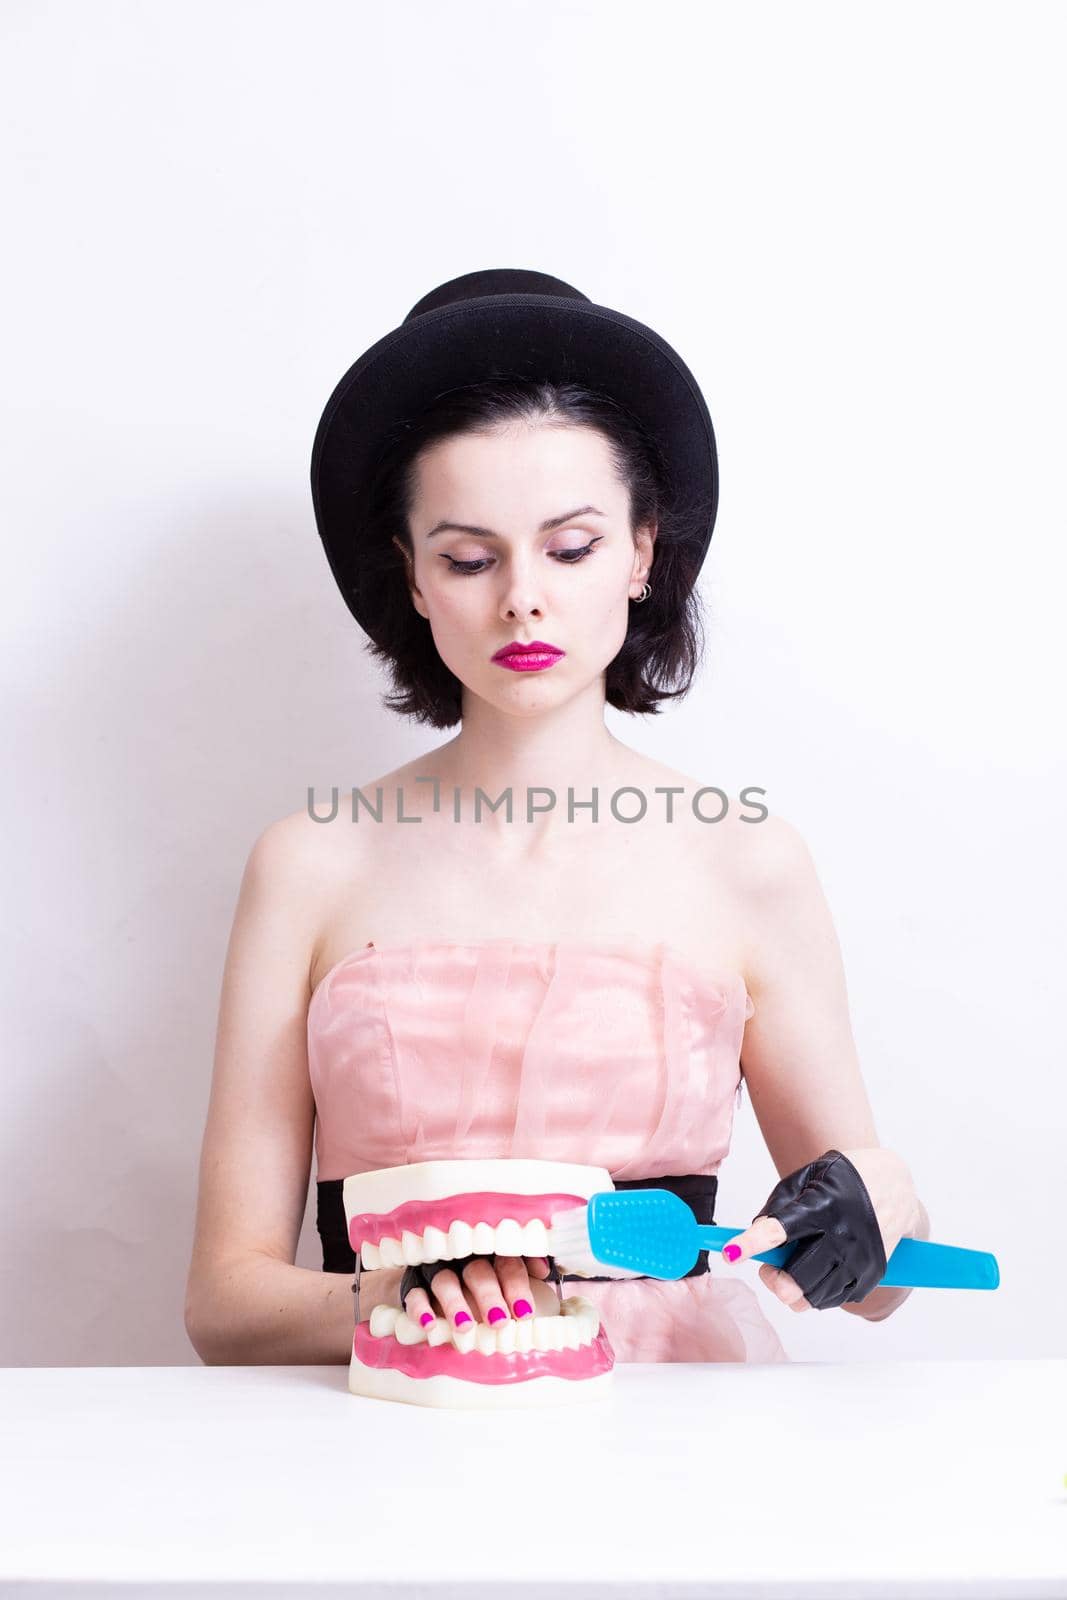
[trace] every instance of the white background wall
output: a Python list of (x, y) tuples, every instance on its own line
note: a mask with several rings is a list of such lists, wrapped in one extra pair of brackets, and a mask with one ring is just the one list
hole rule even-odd
[[(341, 372), (436, 283), (472, 269), (506, 264), (548, 271), (659, 329), (698, 375), (717, 427), (722, 485), (718, 523), (702, 581), (711, 623), (705, 672), (687, 704), (645, 722), (609, 713), (619, 736), (732, 792), (757, 783), (809, 839), (844, 946), (853, 1021), (881, 1139), (908, 1158), (938, 1239), (995, 1251), (1003, 1277), (996, 1294), (920, 1290), (885, 1324), (785, 1310), (745, 1268), (795, 1360), (1062, 1354), (1067, 1317), (1059, 1248), (1064, 1096), (1064, 386), (1063, 9), (1054, 5), (923, 4), (487, 3), (7, 3), (2, 9), (4, 438), (5, 953), (0, 1361), (13, 1365), (195, 1363), (181, 1314), (224, 950), (245, 855), (266, 823), (303, 805), (308, 784), (359, 783), (440, 741), (381, 710), (379, 681), (330, 576), (313, 521), (307, 471), (315, 423)], [(720, 1221), (746, 1224), (777, 1178), (746, 1099), (721, 1190)], [(320, 1264), (311, 1205), (297, 1261)]]

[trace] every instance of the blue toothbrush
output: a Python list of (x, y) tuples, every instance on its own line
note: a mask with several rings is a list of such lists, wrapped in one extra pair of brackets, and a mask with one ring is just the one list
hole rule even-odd
[[(643, 1189), (594, 1193), (588, 1203), (553, 1214), (548, 1232), (548, 1252), (562, 1268), (595, 1277), (600, 1267), (614, 1267), (663, 1279), (680, 1279), (694, 1266), (702, 1249), (718, 1250), (746, 1229), (698, 1224), (688, 1204), (671, 1190)], [(904, 1237), (893, 1250), (878, 1286), (996, 1289), (1000, 1284), (998, 1263), (992, 1253)], [(794, 1240), (748, 1258), (785, 1268), (801, 1243)]]

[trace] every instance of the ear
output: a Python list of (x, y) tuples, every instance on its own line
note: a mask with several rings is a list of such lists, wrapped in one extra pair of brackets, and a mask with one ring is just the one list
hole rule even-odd
[(428, 620), (428, 613), (425, 607), (425, 603), (414, 581), (414, 568), (411, 554), (401, 541), (394, 535), (391, 541), (401, 554), (404, 562), (406, 579), (413, 605), (417, 611), (424, 619)]
[(647, 581), (653, 562), (655, 541), (658, 533), (658, 524), (649, 523), (641, 526), (634, 534), (636, 548), (633, 575), (633, 580)]

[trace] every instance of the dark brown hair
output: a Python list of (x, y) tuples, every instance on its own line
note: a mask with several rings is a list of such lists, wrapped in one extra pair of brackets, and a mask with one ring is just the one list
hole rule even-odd
[(644, 524), (657, 524), (648, 600), (632, 606), (626, 640), (606, 670), (605, 698), (614, 708), (633, 713), (658, 713), (660, 700), (683, 697), (689, 690), (703, 645), (700, 601), (694, 587), (709, 511), (703, 500), (684, 499), (679, 487), (671, 484), (658, 445), (636, 419), (612, 397), (579, 385), (508, 376), (489, 379), (444, 392), (420, 416), (403, 424), (385, 444), (370, 491), (360, 536), (365, 553), (364, 583), (375, 590), (377, 617), (370, 652), (388, 666), (395, 691), (382, 699), (387, 708), (442, 729), (461, 721), (462, 683), (441, 659), (428, 622), (412, 604), (402, 546), (415, 570), (409, 518), (415, 495), (417, 458), (422, 450), (452, 436), (490, 432), (494, 427), (519, 421), (593, 428), (607, 440), (616, 473), (629, 492), (631, 535)]

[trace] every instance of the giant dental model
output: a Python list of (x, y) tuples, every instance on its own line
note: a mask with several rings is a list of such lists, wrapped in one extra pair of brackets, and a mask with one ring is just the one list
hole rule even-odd
[(500, 1321), (495, 1327), (478, 1320), (457, 1329), (441, 1316), (423, 1328), (397, 1306), (375, 1305), (367, 1323), (359, 1320), (360, 1270), (420, 1264), (478, 1254), (547, 1256), (548, 1229), (555, 1213), (580, 1205), (597, 1192), (615, 1189), (605, 1168), (537, 1160), (503, 1160), (438, 1160), (360, 1173), (344, 1180), (343, 1195), (350, 1245), (356, 1253), (356, 1319), (348, 1387), (353, 1394), (439, 1407), (507, 1407), (561, 1404), (599, 1398), (609, 1386), (615, 1357), (594, 1303), (586, 1297), (558, 1293), (541, 1280), (531, 1279), (533, 1317)]

